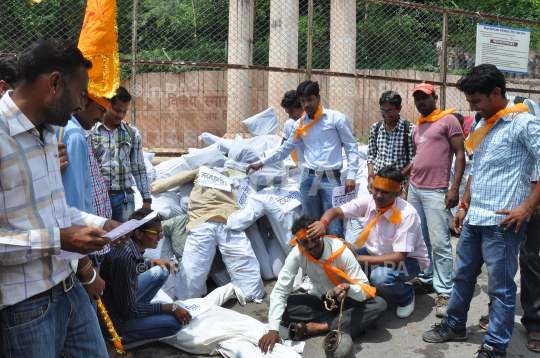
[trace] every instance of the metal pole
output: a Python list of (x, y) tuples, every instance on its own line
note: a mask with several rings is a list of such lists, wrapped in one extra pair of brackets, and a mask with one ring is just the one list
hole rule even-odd
[(446, 106), (447, 71), (448, 43), (448, 22), (449, 16), (448, 12), (443, 12), (443, 28), (442, 47), (441, 56), (442, 54), (441, 69), (441, 80), (442, 84), (441, 87), (440, 106), (441, 110), (445, 110)]
[[(142, 91), (136, 91), (136, 76), (137, 72), (136, 68), (137, 46), (137, 37), (138, 15), (138, 0), (133, 0), (133, 13), (132, 36), (132, 46), (131, 79), (131, 92), (137, 94), (142, 93)], [(134, 95), (131, 102), (131, 123), (136, 126), (136, 96)]]
[(311, 80), (312, 66), (312, 59), (313, 37), (313, 17), (314, 5), (313, 0), (309, 0), (308, 5), (308, 28), (307, 51), (307, 62), (306, 66), (307, 70), (307, 80)]

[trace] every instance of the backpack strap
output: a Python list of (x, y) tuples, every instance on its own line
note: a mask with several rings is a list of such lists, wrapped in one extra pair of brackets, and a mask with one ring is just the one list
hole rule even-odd
[(132, 129), (131, 125), (125, 122), (122, 123), (124, 123), (124, 127), (130, 138), (130, 142), (132, 145), (133, 146), (135, 140), (133, 128)]
[(409, 137), (410, 128), (412, 123), (406, 120), (404, 120), (404, 127), (405, 125), (404, 132), (404, 137), (405, 149), (406, 153), (407, 163), (410, 163), (410, 159), (409, 148), (409, 140), (408, 135)]
[(529, 98), (518, 96), (517, 95), (514, 99), (514, 104), (525, 103), (523, 102)]
[(382, 125), (384, 121), (385, 120), (380, 120), (382, 121), (377, 122), (375, 129), (376, 132), (375, 143), (377, 143), (378, 139), (379, 132)]

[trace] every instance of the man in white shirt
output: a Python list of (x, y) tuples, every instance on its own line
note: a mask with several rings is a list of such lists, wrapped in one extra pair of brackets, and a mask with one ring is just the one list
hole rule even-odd
[(366, 227), (355, 243), (360, 249), (356, 249), (352, 244), (348, 245), (359, 263), (365, 267), (365, 271), (370, 273), (370, 280), (373, 286), (387, 299), (398, 303), (397, 315), (400, 319), (408, 317), (414, 312), (414, 292), (413, 287), (404, 283), (416, 277), (421, 271), (428, 267), (430, 263), (426, 246), (422, 235), (420, 218), (413, 206), (399, 197), (403, 176), (400, 171), (388, 166), (381, 169), (377, 174), (373, 185), (372, 196), (366, 195), (353, 200), (345, 205), (327, 211), (319, 221), (315, 223), (308, 229), (309, 233), (308, 237), (317, 237), (326, 232), (326, 228), (333, 220), (363, 216)]
[[(333, 189), (342, 185), (340, 178), (343, 166), (342, 151), (341, 146), (343, 145), (348, 161), (348, 173), (344, 188), (347, 193), (355, 189), (355, 182), (358, 169), (358, 145), (352, 134), (351, 123), (345, 115), (337, 111), (326, 109), (320, 104), (319, 86), (317, 82), (305, 81), (298, 86), (297, 93), (305, 113), (301, 118), (295, 136), (291, 136), (279, 149), (259, 163), (248, 166), (246, 174), (252, 170), (257, 171), (267, 164), (271, 164), (285, 159), (293, 150), (301, 145), (305, 144), (304, 156), (305, 160), (302, 177), (301, 190), (303, 208), (308, 216), (319, 219), (326, 210), (332, 209), (332, 201)], [(335, 220), (327, 231), (334, 236), (343, 237), (343, 229), (342, 220)]]
[[(299, 340), (308, 335), (316, 335), (338, 328), (340, 308), (335, 308), (330, 311), (325, 308), (325, 295), (329, 293), (334, 295), (340, 303), (344, 300), (341, 328), (342, 332), (348, 333), (353, 339), (372, 323), (378, 320), (386, 312), (386, 302), (380, 297), (375, 297), (375, 289), (369, 286), (367, 278), (352, 254), (340, 240), (322, 235), (308, 240), (306, 236), (308, 227), (316, 221), (312, 217), (302, 216), (296, 220), (291, 229), (296, 238), (291, 244), (297, 244), (287, 258), (270, 297), (269, 332), (260, 339), (259, 346), (263, 353), (271, 352), (275, 344), (281, 341), (278, 332), (281, 320), (289, 325), (289, 339)], [(301, 267), (306, 272), (312, 283), (312, 287), (308, 294), (291, 295), (295, 277)], [(330, 272), (331, 277), (325, 272), (325, 268)]]

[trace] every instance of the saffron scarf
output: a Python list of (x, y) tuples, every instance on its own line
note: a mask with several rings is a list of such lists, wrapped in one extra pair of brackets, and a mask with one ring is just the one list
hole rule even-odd
[(419, 119), (416, 124), (416, 126), (424, 122), (427, 122), (431, 123), (436, 121), (449, 114), (451, 114), (455, 112), (456, 111), (452, 108), (448, 109), (442, 112), (441, 112), (439, 108), (435, 109), (431, 114), (426, 117), (422, 115)]

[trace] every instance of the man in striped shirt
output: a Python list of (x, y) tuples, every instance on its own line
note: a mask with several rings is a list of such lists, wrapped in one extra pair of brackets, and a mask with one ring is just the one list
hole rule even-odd
[(76, 260), (66, 259), (61, 250), (86, 255), (100, 249), (111, 240), (100, 238), (116, 226), (112, 221), (82, 212), (67, 205), (61, 179), (54, 125), (65, 126), (73, 113), (82, 107), (82, 100), (87, 91), (89, 81), (87, 71), (92, 65), (73, 44), (57, 38), (37, 41), (18, 57), (19, 84), (15, 90), (7, 92), (0, 101), (0, 190), (2, 201), (0, 212), (0, 324), (3, 333), (0, 337), (0, 356), (23, 357), (57, 357), (61, 355), (83, 357), (108, 357), (107, 350), (100, 333), (98, 322), (87, 295), (79, 281), (90, 284), (95, 280), (96, 272), (90, 266), (76, 272)]

